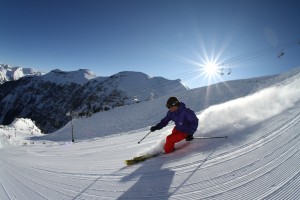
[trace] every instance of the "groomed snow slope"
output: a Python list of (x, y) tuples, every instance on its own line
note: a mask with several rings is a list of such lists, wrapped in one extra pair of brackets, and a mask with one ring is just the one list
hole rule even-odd
[[(299, 73), (290, 73), (290, 76), (283, 75), (268, 81), (276, 86), (271, 86), (248, 96), (216, 105), (197, 113), (201, 123), (196, 135), (209, 136), (228, 135), (229, 139), (194, 140), (190, 143), (184, 142), (177, 145), (178, 150), (171, 154), (160, 156), (130, 167), (124, 166), (123, 160), (139, 154), (156, 152), (160, 150), (164, 142), (164, 137), (172, 130), (173, 124), (162, 130), (150, 134), (141, 144), (136, 144), (148, 131), (148, 127), (139, 129), (120, 129), (119, 134), (87, 140), (81, 140), (77, 143), (62, 142), (62, 138), (55, 140), (54, 135), (51, 142), (40, 142), (36, 137), (34, 146), (10, 146), (1, 135), (0, 164), (0, 199), (138, 199), (240, 199), (300, 199), (300, 151), (300, 140), (299, 136), (300, 124), (300, 77)], [(92, 131), (98, 126), (93, 127), (87, 122), (96, 120), (92, 118), (84, 122), (88, 130)], [(130, 118), (136, 114), (130, 112), (125, 108), (127, 112), (125, 117)], [(164, 106), (159, 104), (153, 104), (153, 110), (157, 106)], [(84, 124), (76, 119), (74, 124), (79, 123)], [(102, 116), (94, 116), (100, 120)], [(108, 126), (103, 129), (109, 130)], [(109, 121), (114, 117), (110, 116)]]

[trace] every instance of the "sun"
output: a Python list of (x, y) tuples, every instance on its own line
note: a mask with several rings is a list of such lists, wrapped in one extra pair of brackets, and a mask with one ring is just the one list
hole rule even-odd
[(199, 69), (201, 72), (200, 76), (204, 76), (205, 78), (208, 82), (208, 84), (214, 83), (215, 82), (219, 82), (217, 81), (222, 80), (221, 76), (222, 74), (222, 69), (220, 66), (219, 62), (215, 59), (202, 59), (202, 63), (197, 66), (201, 67)]
[(209, 76), (213, 76), (217, 75), (219, 71), (217, 63), (209, 61), (210, 62), (205, 63), (203, 66), (204, 73)]

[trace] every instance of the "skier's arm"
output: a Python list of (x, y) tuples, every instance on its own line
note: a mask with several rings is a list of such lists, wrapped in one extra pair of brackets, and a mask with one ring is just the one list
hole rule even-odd
[(170, 112), (168, 112), (166, 116), (155, 126), (157, 130), (159, 130), (166, 126), (168, 124), (171, 119)]

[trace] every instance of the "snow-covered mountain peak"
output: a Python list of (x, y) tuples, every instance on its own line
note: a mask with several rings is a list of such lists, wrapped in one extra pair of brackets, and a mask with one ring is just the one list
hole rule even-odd
[(7, 81), (12, 81), (17, 80), (25, 76), (31, 76), (33, 75), (38, 76), (42, 75), (42, 72), (40, 72), (32, 68), (31, 68), (13, 67), (9, 65), (1, 64), (0, 65), (0, 84), (2, 84)]
[(72, 71), (68, 72), (59, 70), (60, 69), (55, 69), (46, 74), (42, 77), (42, 80), (46, 82), (52, 82), (58, 84), (63, 84), (74, 83), (82, 85), (88, 82), (88, 81), (97, 77), (94, 73), (87, 69), (80, 69), (76, 71)]
[(19, 130), (23, 130), (34, 131), (36, 133), (42, 134), (40, 130), (31, 119), (23, 118), (16, 118), (10, 126), (14, 128)]
[(129, 71), (124, 71), (120, 72), (112, 76), (119, 77), (126, 77), (134, 79), (135, 78), (139, 78), (141, 77), (149, 79), (151, 78), (150, 76), (146, 74), (141, 72)]
[(189, 90), (186, 86), (182, 84), (180, 80), (169, 80), (165, 78), (161, 77), (152, 77), (146, 74), (141, 72), (128, 71), (124, 71), (116, 74), (110, 77), (110, 82), (117, 83), (119, 89), (126, 92), (129, 96), (134, 97), (138, 100), (144, 101), (149, 99), (149, 89), (152, 88), (152, 96), (163, 96), (167, 94), (182, 92)]

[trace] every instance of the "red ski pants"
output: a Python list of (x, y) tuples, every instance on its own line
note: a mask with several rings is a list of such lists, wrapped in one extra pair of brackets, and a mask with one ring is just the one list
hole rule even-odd
[(175, 143), (179, 142), (183, 140), (187, 137), (187, 134), (183, 132), (179, 131), (174, 128), (171, 134), (166, 137), (166, 142), (164, 146), (165, 155), (166, 154), (171, 153), (174, 149), (174, 147)]

